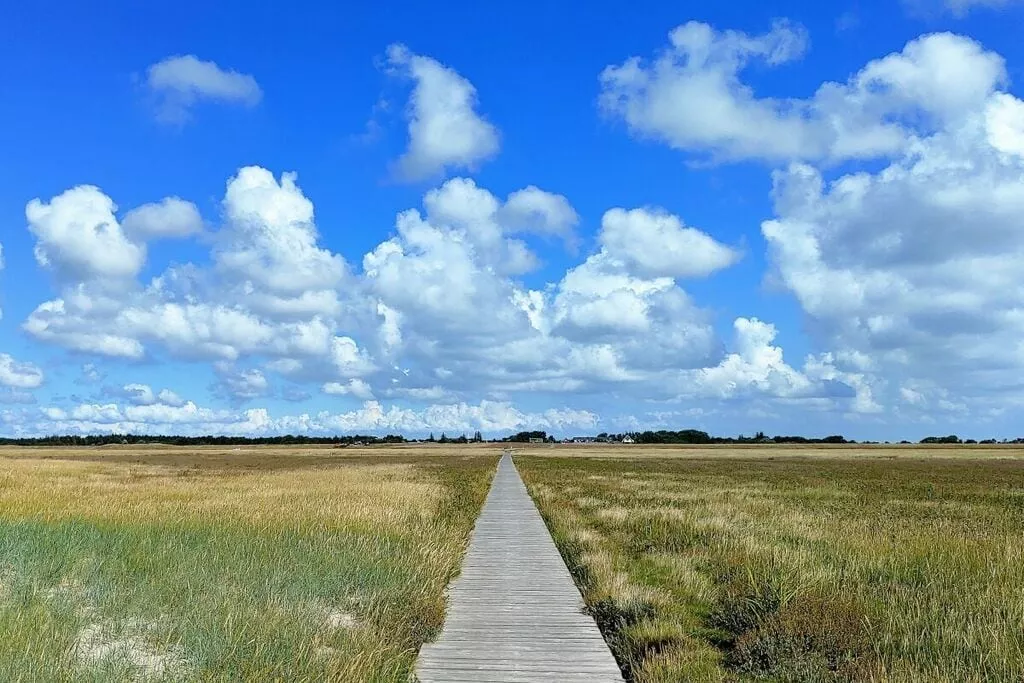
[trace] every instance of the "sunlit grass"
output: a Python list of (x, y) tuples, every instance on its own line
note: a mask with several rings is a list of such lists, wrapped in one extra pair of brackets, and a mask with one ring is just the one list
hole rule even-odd
[(812, 458), (772, 457), (772, 451), (720, 458), (649, 458), (612, 459), (519, 457), (517, 463), (621, 665), (634, 680), (647, 682), (749, 680), (804, 681), (1024, 681), (1024, 459), (974, 458), (968, 450), (943, 457), (844, 457), (841, 453)]
[(63, 460), (12, 449), (0, 455), (0, 680), (39, 681), (177, 680), (407, 681), (418, 649), (443, 623), (445, 586), (459, 567), (465, 543), (487, 489), (496, 458), (489, 456), (339, 456), (328, 451), (220, 454), (176, 452), (170, 457), (82, 451)]

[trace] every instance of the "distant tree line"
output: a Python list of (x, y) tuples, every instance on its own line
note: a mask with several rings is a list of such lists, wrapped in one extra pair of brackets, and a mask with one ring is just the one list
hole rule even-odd
[(857, 441), (850, 441), (839, 435), (828, 436), (823, 438), (811, 438), (799, 436), (780, 436), (768, 437), (762, 432), (757, 432), (754, 436), (720, 437), (711, 436), (707, 432), (691, 429), (678, 431), (661, 430), (657, 431), (629, 432), (620, 434), (613, 434), (603, 433), (598, 435), (598, 439), (610, 441), (621, 441), (627, 436), (631, 437), (635, 443), (644, 444), (733, 444), (756, 443), (783, 443), (832, 444), (855, 443)]
[(141, 445), (152, 444), (161, 444), (183, 446), (206, 446), (260, 445), (349, 444), (360, 442), (367, 444), (380, 444), (405, 443), (406, 439), (400, 435), (378, 436), (374, 435), (316, 436), (293, 435), (258, 437), (230, 436), (196, 436), (108, 434), (104, 435), (56, 435), (34, 438), (0, 438), (0, 445), (41, 446), (96, 446), (116, 444)]
[[(0, 438), (0, 445), (39, 446), (79, 446), (84, 447), (117, 444), (139, 445), (162, 444), (182, 446), (289, 445), (312, 445), (393, 444), (413, 441), (401, 435), (352, 435), (318, 436), (296, 435), (254, 437), (236, 436), (199, 436), (106, 434), (102, 435), (56, 435), (32, 438)], [(725, 437), (711, 436), (705, 431), (687, 429), (678, 431), (637, 431), (614, 434), (603, 432), (592, 438), (599, 442), (621, 442), (627, 436), (639, 444), (857, 444), (857, 441), (838, 435), (816, 438), (782, 435), (768, 436), (762, 431), (750, 436)], [(1024, 438), (1009, 439), (962, 440), (956, 435), (943, 436), (930, 436), (920, 440), (919, 444), (1024, 444)], [(556, 438), (545, 431), (524, 431), (499, 439), (490, 439), (492, 443), (527, 443), (534, 439), (554, 444)], [(484, 442), (481, 431), (475, 431), (470, 438), (464, 433), (457, 437), (449, 437), (443, 431), (439, 439), (432, 434), (425, 441), (433, 443), (458, 444)], [(863, 441), (862, 444), (877, 444), (877, 441)], [(899, 444), (912, 443), (905, 440)]]
[(443, 431), (441, 437), (437, 440), (432, 432), (430, 435), (425, 441), (431, 443), (440, 443), (445, 444), (450, 443), (461, 444), (482, 442), (483, 438), (480, 431), (476, 431), (472, 438), (467, 438), (465, 433), (458, 437), (452, 438), (448, 437)]

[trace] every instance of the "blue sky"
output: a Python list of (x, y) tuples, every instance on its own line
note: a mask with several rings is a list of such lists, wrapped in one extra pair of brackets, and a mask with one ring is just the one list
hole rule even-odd
[(1024, 251), (1024, 105), (1020, 100), (1024, 4), (1008, 0), (910, 0), (898, 3), (567, 4), (519, 3), (513, 9), (478, 3), (377, 8), (304, 5), (283, 10), (230, 2), (161, 8), (110, 2), (103, 10), (59, 2), (13, 7), (0, 31), (0, 245), (0, 433), (126, 431), (197, 433), (506, 431), (540, 427), (559, 434), (644, 428), (703, 428), (714, 432), (839, 433), (862, 439), (916, 438), (937, 431), (981, 438), (1011, 436), (1022, 406), (1024, 282), (1016, 266)]

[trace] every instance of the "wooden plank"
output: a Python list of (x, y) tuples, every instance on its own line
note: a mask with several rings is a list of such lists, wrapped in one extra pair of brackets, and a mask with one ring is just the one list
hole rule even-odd
[(511, 683), (563, 681), (585, 683), (622, 683), (622, 676), (593, 619), (583, 612), (584, 603), (537, 509), (530, 498), (509, 454), (503, 455), (484, 506), (475, 527), (460, 575), (449, 587), (449, 602), (445, 625), (436, 643), (425, 645), (419, 655), (416, 674), (421, 683), (464, 683), (489, 681)]

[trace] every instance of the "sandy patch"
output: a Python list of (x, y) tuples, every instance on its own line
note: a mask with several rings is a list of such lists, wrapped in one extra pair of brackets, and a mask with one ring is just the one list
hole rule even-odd
[(338, 609), (331, 609), (326, 612), (323, 619), (322, 627), (327, 630), (350, 629), (358, 626), (358, 622), (353, 615)]
[[(102, 622), (88, 625), (79, 633), (75, 646), (75, 655), (83, 666), (89, 667), (104, 663), (128, 665), (134, 669), (138, 680), (180, 672), (187, 665), (187, 661), (177, 647), (160, 651), (152, 645), (141, 635), (128, 635), (123, 633), (119, 636), (115, 636), (111, 624)], [(122, 630), (138, 633), (144, 633), (152, 629), (153, 625), (145, 622), (129, 621)]]

